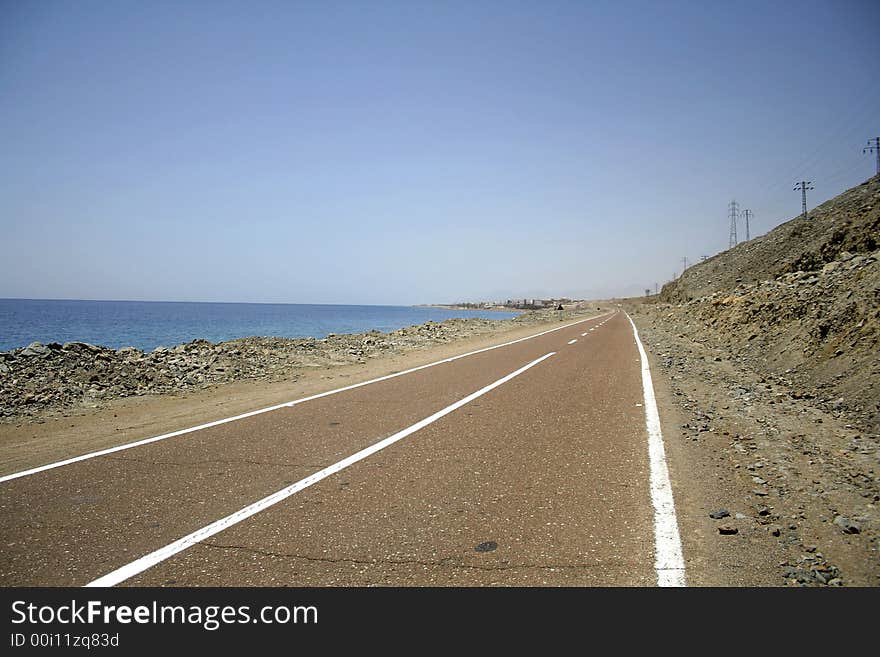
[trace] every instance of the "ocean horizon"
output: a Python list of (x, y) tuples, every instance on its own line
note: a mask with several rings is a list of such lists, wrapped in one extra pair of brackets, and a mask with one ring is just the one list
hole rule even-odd
[(37, 341), (46, 344), (79, 341), (113, 348), (134, 347), (147, 352), (161, 346), (169, 347), (199, 339), (215, 342), (254, 336), (290, 338), (322, 338), (329, 334), (360, 333), (376, 330), (386, 333), (407, 326), (448, 319), (476, 317), (491, 319), (510, 319), (521, 313), (515, 311), (467, 310), (422, 306), (264, 303), (257, 302), (155, 301), (25, 299), (0, 299), (0, 351), (9, 351)]

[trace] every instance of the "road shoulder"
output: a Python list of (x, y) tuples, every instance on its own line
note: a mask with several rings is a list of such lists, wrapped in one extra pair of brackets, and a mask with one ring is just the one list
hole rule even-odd
[[(877, 586), (880, 566), (876, 557), (877, 541), (870, 532), (872, 514), (876, 515), (876, 494), (858, 476), (856, 465), (858, 439), (841, 421), (798, 400), (784, 399), (768, 382), (711, 347), (675, 333), (650, 311), (634, 309), (632, 313), (649, 355), (663, 428), (690, 585), (733, 586), (840, 585)], [(847, 533), (840, 523), (855, 522), (859, 533)], [(713, 519), (709, 514), (722, 515), (725, 510), (730, 515)]]

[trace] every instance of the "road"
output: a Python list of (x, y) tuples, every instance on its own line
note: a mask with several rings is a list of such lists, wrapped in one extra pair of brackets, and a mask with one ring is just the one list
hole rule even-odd
[(632, 324), (624, 312), (613, 312), (510, 343), (220, 424), (0, 481), (0, 584), (7, 586), (355, 586), (382, 585), (647, 586), (685, 583), (674, 516), (662, 452), (650, 444), (652, 394), (645, 395), (642, 360)]

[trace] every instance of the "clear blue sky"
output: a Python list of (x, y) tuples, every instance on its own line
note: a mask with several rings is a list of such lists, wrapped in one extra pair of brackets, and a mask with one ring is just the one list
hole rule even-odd
[(791, 188), (803, 177), (813, 181), (812, 206), (873, 175), (874, 159), (860, 151), (880, 130), (879, 38), (880, 4), (874, 1), (788, 2), (264, 2), (0, 2), (0, 297), (402, 304), (531, 296), (599, 297), (639, 293), (681, 271), (681, 258), (715, 254), (728, 243), (727, 203), (733, 198), (754, 211), (753, 236), (800, 213), (800, 196)]

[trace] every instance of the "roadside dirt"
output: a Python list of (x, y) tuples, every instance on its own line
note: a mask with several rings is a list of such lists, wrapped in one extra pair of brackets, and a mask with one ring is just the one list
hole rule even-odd
[(653, 359), (658, 388), (664, 388), (665, 435), (674, 470), (679, 472), (686, 553), (705, 562), (706, 583), (755, 583), (816, 586), (880, 586), (880, 357), (880, 176), (875, 176), (807, 213), (687, 269), (678, 280), (665, 284), (659, 296), (625, 301)]
[[(873, 586), (880, 584), (878, 459), (877, 439), (854, 426), (841, 413), (822, 409), (743, 360), (731, 357), (729, 350), (670, 321), (664, 305), (626, 303), (650, 355), (674, 485), (684, 548), (692, 585), (744, 585)], [(737, 533), (720, 533), (724, 526)]]

